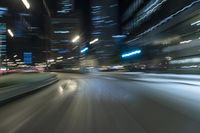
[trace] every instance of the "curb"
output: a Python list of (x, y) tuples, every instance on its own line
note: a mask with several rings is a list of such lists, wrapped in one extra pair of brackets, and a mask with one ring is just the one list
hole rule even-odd
[[(36, 86), (36, 87), (26, 91), (23, 91), (17, 94), (18, 93), (14, 94), (13, 95), (12, 92), (10, 92), (11, 94), (10, 96), (7, 96), (3, 98), (0, 98), (0, 105), (10, 102), (14, 100), (22, 97), (32, 93), (40, 90), (55, 83), (59, 81), (60, 80), (56, 77), (52, 77), (54, 78), (50, 78), (42, 82), (47, 82), (47, 83), (40, 85)], [(16, 88), (15, 91), (18, 90), (22, 89), (24, 88)], [(27, 87), (26, 85), (25, 88)]]

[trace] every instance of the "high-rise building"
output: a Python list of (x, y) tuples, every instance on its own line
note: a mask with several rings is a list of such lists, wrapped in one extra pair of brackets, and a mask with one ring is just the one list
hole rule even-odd
[(8, 9), (4, 7), (0, 7), (0, 70), (4, 65), (5, 67), (5, 63), (3, 62), (6, 58), (7, 48), (7, 25), (5, 21), (5, 15)]
[(56, 10), (57, 15), (61, 15), (60, 16), (66, 15), (72, 12), (74, 8), (74, 0), (58, 0), (57, 7), (57, 12)]
[(24, 62), (24, 53), (28, 52), (33, 54), (32, 59), (33, 59), (31, 64), (30, 61), (27, 67), (31, 65), (35, 66), (35, 63), (41, 63), (45, 62), (46, 58), (45, 57), (45, 46), (44, 41), (46, 38), (44, 30), (44, 22), (43, 24), (45, 13), (43, 9), (43, 4), (41, 0), (35, 0), (31, 2), (31, 11), (28, 11), (21, 1), (20, 0), (17, 4), (11, 0), (5, 0), (7, 1), (2, 0), (1, 2), (0, 13), (0, 33), (0, 47), (1, 51), (0, 53), (2, 60), (2, 64), (6, 64), (9, 68), (25, 66)]
[(119, 31), (118, 28), (118, 6), (119, 6), (117, 1), (115, 0), (108, 0), (110, 1), (102, 0), (91, 0), (91, 13), (92, 29), (91, 36), (92, 40), (95, 39), (99, 39), (99, 41), (98, 43), (93, 45), (92, 47), (92, 51), (93, 51), (95, 56), (101, 65), (102, 64), (107, 64), (112, 63), (112, 60), (114, 52), (115, 46), (115, 42), (113, 38), (113, 36), (117, 35)]
[(6, 39), (7, 41), (6, 37), (7, 39), (6, 35), (7, 37), (6, 32), (6, 23), (4, 23), (0, 22), (0, 68), (2, 64), (3, 66), (2, 60), (6, 58), (6, 46), (7, 48)]
[(67, 18), (52, 18), (51, 21), (51, 45), (50, 50), (51, 56), (49, 57), (55, 59), (55, 62), (60, 56), (62, 60), (58, 61), (57, 63), (61, 64), (70, 65), (70, 64), (72, 65), (71, 61), (74, 61), (70, 59), (75, 59), (75, 58), (77, 55), (79, 53), (74, 51), (78, 50), (76, 44), (73, 44), (72, 42), (72, 38), (73, 40), (74, 36), (79, 35), (80, 31), (80, 20), (78, 16), (76, 15), (78, 14), (74, 15), (71, 14), (71, 16)]
[(75, 4), (74, 0), (60, 0), (56, 2), (55, 3), (57, 8), (52, 12), (50, 13), (52, 14), (50, 20), (50, 46), (49, 50), (50, 54), (48, 58), (49, 61), (50, 59), (51, 64), (55, 64), (54, 67), (61, 66), (65, 66), (65, 67), (73, 65), (77, 65), (78, 61), (77, 62), (78, 58), (79, 50), (77, 44), (72, 43), (72, 39), (77, 35), (81, 34), (81, 19), (80, 11), (75, 9)]
[[(151, 1), (143, 0), (136, 0), (128, 3), (130, 4), (128, 5), (123, 5), (127, 7), (123, 7), (121, 8), (125, 11), (122, 11), (123, 13), (121, 17), (122, 27), (123, 34), (126, 34), (130, 36), (129, 39), (132, 39), (137, 36), (141, 36), (145, 34), (149, 31), (151, 31), (151, 28), (160, 22), (165, 21), (169, 17), (174, 14), (172, 17), (175, 17), (175, 15), (180, 13), (183, 12), (180, 10), (185, 10), (190, 7), (186, 7), (189, 6), (190, 6), (196, 3), (194, 0), (172, 1), (174, 0), (149, 0)], [(121, 0), (121, 3), (127, 3), (125, 2), (129, 0)]]
[[(199, 21), (200, 19), (199, 11), (200, 1), (198, 0), (184, 0), (180, 1), (168, 0), (149, 0), (151, 1), (143, 0), (137, 0), (129, 2), (126, 0), (121, 0), (122, 5), (121, 24), (121, 29), (122, 33), (128, 36), (123, 49), (125, 53), (132, 49), (142, 49), (142, 54), (144, 58), (138, 60), (134, 60), (134, 57), (130, 58), (124, 61), (129, 61), (137, 63), (141, 66), (149, 66), (153, 68), (162, 66), (164, 68), (173, 66), (173, 68), (190, 68), (190, 66), (195, 66), (197, 70), (197, 65), (192, 61), (197, 59), (197, 62), (200, 62), (198, 58), (199, 54), (198, 48), (200, 48), (199, 41), (199, 30), (198, 26), (200, 25)], [(171, 64), (168, 67), (167, 64)]]

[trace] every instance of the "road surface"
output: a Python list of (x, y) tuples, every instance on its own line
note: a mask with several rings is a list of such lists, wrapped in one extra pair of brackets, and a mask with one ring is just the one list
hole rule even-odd
[(189, 88), (193, 88), (191, 90), (200, 89), (200, 87), (196, 86), (174, 83), (154, 83), (122, 79), (110, 76), (94, 75), (62, 74), (60, 72), (59, 77), (60, 81), (57, 83), (32, 94), (1, 106), (0, 109), (0, 133), (200, 133), (200, 121), (198, 95), (196, 92), (191, 99), (191, 94), (185, 92)]

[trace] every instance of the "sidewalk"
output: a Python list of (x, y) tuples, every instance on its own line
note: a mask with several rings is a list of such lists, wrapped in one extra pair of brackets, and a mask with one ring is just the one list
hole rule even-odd
[(45, 73), (37, 73), (33, 74), (12, 74), (0, 77), (0, 102), (2, 102), (9, 99), (19, 96), (32, 91), (42, 88), (51, 84), (57, 81), (58, 80), (55, 74)]

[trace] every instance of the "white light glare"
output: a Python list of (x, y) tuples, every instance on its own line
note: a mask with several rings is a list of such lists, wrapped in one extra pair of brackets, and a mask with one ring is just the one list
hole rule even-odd
[(186, 40), (188, 41), (184, 41), (180, 42), (180, 44), (184, 44), (192, 42), (192, 40)]
[(56, 58), (59, 59), (57, 60), (62, 59), (64, 58), (61, 56)]
[(22, 0), (23, 3), (27, 9), (30, 9), (30, 5), (28, 1), (26, 0)]
[(74, 43), (76, 43), (80, 38), (80, 36), (76, 36), (72, 41)]
[(97, 38), (95, 39), (94, 40), (89, 43), (92, 44), (93, 44), (99, 41), (99, 39)]
[(15, 58), (18, 56), (16, 55), (12, 56)]
[(191, 23), (191, 26), (198, 25), (200, 25), (200, 20), (197, 21), (193, 23)]
[(138, 50), (125, 54), (122, 55), (122, 58), (128, 57), (134, 55), (140, 54), (141, 52), (141, 50)]
[(47, 62), (51, 62), (49, 63), (56, 61), (53, 59), (49, 59), (51, 60), (47, 60)]
[(65, 34), (70, 33), (70, 31), (54, 31), (55, 34)]
[(61, 95), (65, 94), (64, 93), (64, 90), (62, 86), (60, 86), (58, 90)]
[(8, 32), (11, 37), (14, 37), (14, 35), (12, 31), (10, 30), (12, 29), (8, 29)]

